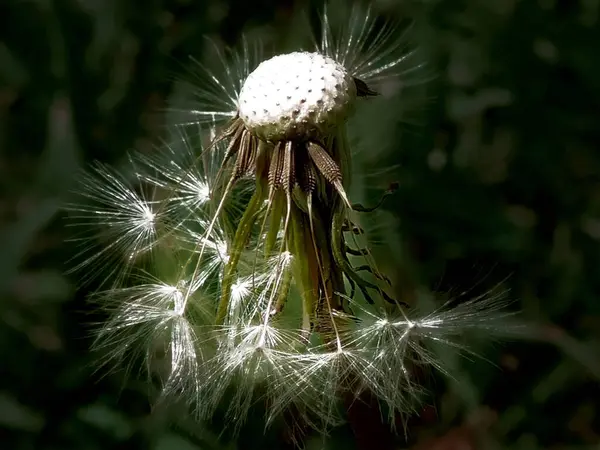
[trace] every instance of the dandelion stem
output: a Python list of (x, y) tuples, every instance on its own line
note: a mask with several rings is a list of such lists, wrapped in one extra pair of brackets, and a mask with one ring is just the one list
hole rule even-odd
[(289, 266), (286, 266), (283, 270), (281, 285), (276, 301), (275, 306), (275, 311), (280, 312), (282, 311), (288, 296), (292, 280), (292, 272)]
[(275, 245), (277, 239), (281, 221), (283, 216), (285, 203), (283, 195), (274, 195), (272, 203), (272, 211), (269, 218), (269, 225), (265, 239), (264, 250), (265, 257), (268, 257)]
[(232, 284), (234, 280), (237, 266), (247, 241), (250, 235), (258, 213), (264, 200), (263, 191), (257, 182), (257, 187), (246, 208), (238, 225), (231, 248), (228, 262), (224, 269), (224, 274), (222, 284), (221, 297), (217, 311), (217, 324), (223, 324), (227, 313), (231, 291)]
[(296, 207), (292, 208), (291, 232), (288, 238), (290, 240), (289, 247), (292, 251), (294, 258), (293, 266), (296, 273), (295, 277), (299, 285), (300, 294), (302, 299), (303, 312), (302, 329), (310, 332), (311, 320), (313, 316), (318, 302), (318, 273), (314, 262), (315, 258), (312, 246), (307, 241), (307, 237), (305, 232), (307, 228), (303, 213)]

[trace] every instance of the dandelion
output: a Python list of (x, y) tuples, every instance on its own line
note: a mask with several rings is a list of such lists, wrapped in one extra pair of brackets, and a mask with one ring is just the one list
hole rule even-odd
[[(195, 108), (186, 110), (186, 120), (180, 120), (173, 137), (153, 155), (131, 155), (125, 176), (100, 164), (83, 176), (83, 198), (89, 202), (70, 205), (77, 225), (93, 225), (97, 231), (83, 236), (83, 260), (75, 268), (106, 267), (110, 287), (93, 295), (97, 305), (111, 314), (98, 333), (96, 347), (105, 350), (108, 360), (128, 364), (131, 353), (139, 353), (163, 377), (163, 395), (183, 395), (199, 418), (210, 419), (221, 408), (235, 429), (243, 424), (256, 403), (265, 404), (267, 426), (293, 410), (295, 419), (324, 432), (344, 420), (345, 407), (363, 392), (373, 393), (387, 409), (392, 427), (397, 414), (410, 414), (422, 391), (411, 374), (416, 363), (444, 369), (423, 342), (434, 341), (460, 347), (455, 338), (468, 328), (497, 327), (490, 318), (504, 317), (495, 299), (469, 302), (455, 308), (420, 315), (392, 295), (391, 282), (380, 271), (366, 244), (358, 216), (376, 210), (352, 202), (348, 193), (352, 171), (352, 150), (347, 134), (349, 121), (357, 109), (391, 85), (402, 89), (423, 80), (424, 66), (402, 32), (389, 23), (383, 24), (366, 8), (329, 3), (322, 17), (321, 39), (317, 47), (260, 58), (261, 52), (244, 42), (240, 53), (216, 52), (223, 65), (222, 73), (200, 66), (198, 78), (204, 81), (195, 94)], [(158, 354), (168, 361), (157, 369), (152, 364)]]

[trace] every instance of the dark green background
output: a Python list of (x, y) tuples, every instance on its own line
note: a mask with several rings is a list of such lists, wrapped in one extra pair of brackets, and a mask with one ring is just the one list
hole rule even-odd
[[(437, 77), (428, 86), (427, 102), (416, 121), (402, 127), (380, 162), (397, 165), (398, 194), (385, 205), (396, 220), (394, 248), (399, 259), (395, 281), (407, 293), (420, 284), (438, 291), (481, 293), (500, 281), (524, 319), (532, 322), (530, 338), (485, 348), (486, 360), (459, 360), (457, 381), (429, 380), (433, 395), (420, 417), (409, 423), (407, 449), (599, 449), (600, 304), (600, 0), (431, 0), (406, 4), (426, 25), (419, 37)], [(64, 242), (68, 234), (60, 207), (72, 187), (77, 169), (94, 159), (117, 163), (130, 148), (149, 149), (163, 131), (157, 111), (164, 107), (175, 80), (191, 54), (199, 59), (205, 34), (234, 45), (243, 30), (277, 41), (300, 2), (220, 0), (138, 1), (128, 0), (0, 0), (0, 220), (0, 446), (7, 449), (67, 449), (150, 448), (155, 449), (276, 448), (277, 438), (260, 443), (260, 427), (244, 429), (242, 441), (218, 444), (213, 428), (188, 423), (175, 426), (171, 420), (185, 418), (181, 411), (152, 415), (144, 377), (125, 383), (121, 374), (94, 374), (95, 356), (89, 352), (89, 308), (73, 277), (62, 275), (74, 248)], [(329, 448), (353, 448), (352, 432), (343, 428), (333, 433)], [(382, 2), (393, 13), (400, 0)]]

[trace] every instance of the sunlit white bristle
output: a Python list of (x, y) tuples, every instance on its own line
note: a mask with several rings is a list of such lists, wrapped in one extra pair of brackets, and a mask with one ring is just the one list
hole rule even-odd
[(117, 283), (139, 259), (152, 251), (158, 243), (161, 230), (168, 228), (168, 218), (162, 214), (153, 189), (137, 186), (139, 179), (135, 176), (130, 178), (106, 165), (98, 163), (91, 170), (83, 174), (78, 194), (83, 201), (74, 202), (68, 205), (72, 221), (69, 225), (81, 230), (79, 237), (72, 239), (82, 245), (73, 272), (88, 268), (95, 268), (83, 275), (84, 281), (89, 281), (102, 274), (108, 282)]
[(164, 379), (164, 391), (181, 392), (195, 387), (191, 381), (196, 378), (202, 360), (194, 327), (211, 317), (207, 307), (200, 297), (195, 297), (192, 302), (184, 302), (185, 283), (171, 284), (156, 281), (152, 283), (142, 283), (132, 287), (116, 288), (98, 293), (92, 297), (95, 303), (112, 314), (110, 319), (102, 327), (96, 339), (96, 348), (105, 351), (105, 363), (119, 363), (128, 366), (135, 360), (135, 355), (142, 355), (154, 360), (153, 352), (149, 354), (147, 349), (162, 346), (167, 354), (168, 366)]
[(416, 44), (413, 31), (415, 24), (414, 20), (404, 21), (381, 17), (374, 6), (366, 6), (359, 2), (340, 0), (329, 0), (325, 5), (321, 19), (322, 23), (321, 38), (317, 46), (318, 50), (345, 67), (347, 71), (376, 90), (401, 91), (405, 88), (416, 85), (422, 85), (431, 80), (432, 76), (427, 59), (423, 57), (422, 48)]

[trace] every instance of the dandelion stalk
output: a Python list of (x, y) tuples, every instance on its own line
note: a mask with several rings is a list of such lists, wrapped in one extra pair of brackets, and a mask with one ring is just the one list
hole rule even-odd
[(231, 286), (235, 278), (235, 272), (244, 248), (252, 231), (253, 226), (263, 201), (262, 190), (258, 187), (249, 202), (240, 221), (235, 234), (229, 255), (229, 259), (224, 269), (221, 298), (217, 311), (217, 323), (222, 324), (228, 311), (229, 301), (231, 294)]

